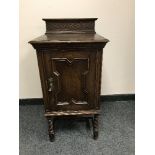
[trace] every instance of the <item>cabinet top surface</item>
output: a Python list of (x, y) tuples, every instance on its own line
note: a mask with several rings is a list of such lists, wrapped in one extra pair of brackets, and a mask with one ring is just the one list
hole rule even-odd
[(65, 33), (67, 34), (45, 34), (35, 39), (30, 41), (29, 43), (33, 44), (52, 43), (94, 43), (92, 42), (97, 43), (105, 43), (109, 41), (109, 40), (97, 34), (69, 34)]
[(65, 20), (67, 20), (65, 21), (70, 20), (97, 20), (99, 18), (43, 18), (42, 20), (46, 21), (51, 20), (51, 21), (55, 20), (59, 21), (62, 20), (60, 21)]

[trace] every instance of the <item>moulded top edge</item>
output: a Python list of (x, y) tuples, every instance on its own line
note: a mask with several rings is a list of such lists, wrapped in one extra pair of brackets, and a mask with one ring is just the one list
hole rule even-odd
[(48, 43), (50, 44), (55, 43), (68, 43), (66, 44), (71, 43), (104, 43), (109, 42), (109, 40), (97, 34), (46, 34), (44, 35), (43, 35), (30, 41), (29, 43), (34, 44), (34, 43), (39, 44), (37, 43), (41, 44)]
[(44, 18), (41, 20), (46, 21), (55, 21), (68, 20), (97, 20), (99, 18)]

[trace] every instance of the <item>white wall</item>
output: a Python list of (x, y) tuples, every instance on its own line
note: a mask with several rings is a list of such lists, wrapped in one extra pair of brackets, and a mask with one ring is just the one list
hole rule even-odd
[(134, 93), (134, 0), (20, 0), (20, 54), (19, 58), (20, 64), (20, 91), (19, 98), (37, 98), (42, 97), (41, 87), (40, 82), (36, 56), (35, 51), (28, 41), (45, 33), (45, 24), (42, 18), (68, 18), (97, 17), (98, 19), (96, 22), (96, 32), (108, 38), (110, 41), (104, 49), (103, 65), (102, 74), (102, 80), (101, 93), (102, 95), (109, 94), (127, 94)]

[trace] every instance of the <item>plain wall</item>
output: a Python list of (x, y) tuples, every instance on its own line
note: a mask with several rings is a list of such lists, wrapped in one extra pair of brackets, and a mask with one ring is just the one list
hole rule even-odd
[(134, 25), (134, 0), (118, 0), (120, 1), (112, 0), (20, 0), (20, 50), (19, 59), (20, 63), (19, 70), (20, 81), (19, 82), (20, 87), (19, 98), (38, 98), (42, 97), (42, 94), (36, 55), (35, 50), (28, 42), (36, 37), (45, 33), (45, 24), (42, 18), (86, 18), (97, 17), (98, 19), (96, 22), (96, 32), (101, 35), (109, 39), (110, 41), (104, 49), (103, 56), (102, 78), (101, 93), (102, 95), (119, 94), (130, 94), (135, 92), (134, 87)]

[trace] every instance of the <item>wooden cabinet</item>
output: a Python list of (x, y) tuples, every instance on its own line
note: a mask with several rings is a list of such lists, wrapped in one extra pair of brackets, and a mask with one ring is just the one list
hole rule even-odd
[(46, 33), (43, 35), (31, 41), (30, 42), (36, 50), (37, 55), (41, 81), (44, 102), (45, 108), (45, 116), (47, 117), (49, 128), (49, 132), (50, 140), (53, 141), (54, 137), (54, 127), (53, 121), (55, 117), (64, 116), (87, 116), (92, 117), (94, 138), (96, 139), (98, 135), (98, 117), (100, 110), (100, 106), (99, 102), (100, 96), (100, 91), (102, 59), (102, 51), (108, 40), (103, 37), (99, 36), (95, 31), (95, 22), (96, 18), (82, 18), (78, 19), (43, 19), (46, 23)]

